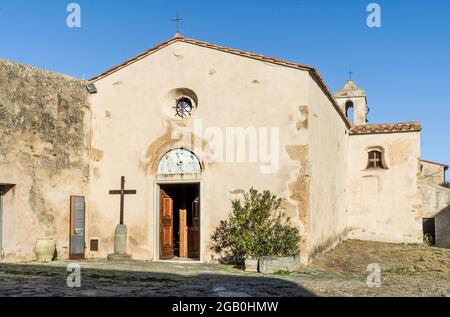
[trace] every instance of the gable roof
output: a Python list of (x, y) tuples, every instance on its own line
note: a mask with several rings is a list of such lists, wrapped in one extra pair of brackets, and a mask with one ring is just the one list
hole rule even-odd
[(391, 133), (414, 132), (420, 132), (422, 128), (419, 122), (404, 122), (406, 123), (386, 124), (368, 124), (364, 125), (354, 126), (350, 129), (350, 134), (353, 135), (374, 134)]
[(315, 68), (310, 66), (291, 62), (284, 60), (244, 51), (224, 47), (192, 39), (186, 38), (177, 33), (173, 38), (154, 47), (120, 64), (90, 79), (89, 82), (94, 82), (106, 77), (162, 49), (176, 42), (183, 42), (231, 54), (253, 59), (278, 65), (291, 68), (307, 71), (316, 82), (328, 98), (348, 129), (351, 129), (351, 124), (339, 107), (328, 87), (321, 76)]

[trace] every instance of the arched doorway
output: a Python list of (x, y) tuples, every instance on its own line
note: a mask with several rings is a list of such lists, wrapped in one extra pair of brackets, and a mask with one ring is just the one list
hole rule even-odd
[(201, 164), (197, 156), (192, 152), (182, 148), (174, 149), (165, 154), (160, 161), (158, 168), (158, 177), (157, 188), (159, 196), (158, 217), (159, 215), (159, 260), (200, 260), (200, 238), (201, 234), (200, 195), (200, 184)]

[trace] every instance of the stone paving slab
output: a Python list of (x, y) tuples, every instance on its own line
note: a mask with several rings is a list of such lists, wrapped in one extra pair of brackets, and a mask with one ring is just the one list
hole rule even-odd
[[(147, 297), (158, 296), (227, 296), (236, 296), (240, 297), (249, 296), (313, 296), (310, 292), (302, 288), (297, 284), (281, 278), (271, 277), (266, 277), (256, 274), (249, 274), (228, 266), (205, 264), (191, 264), (148, 262), (112, 262), (95, 260), (93, 261), (67, 262), (54, 262), (49, 264), (31, 263), (21, 265), (13, 264), (0, 264), (0, 296), (78, 296), (99, 297), (122, 296), (143, 296)], [(66, 284), (68, 273), (66, 269), (69, 263), (79, 264), (81, 268), (82, 288), (69, 288)]]

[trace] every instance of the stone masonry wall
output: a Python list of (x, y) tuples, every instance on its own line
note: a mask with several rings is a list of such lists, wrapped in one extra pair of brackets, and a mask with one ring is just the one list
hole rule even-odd
[(33, 247), (37, 237), (52, 237), (56, 239), (58, 256), (63, 258), (67, 256), (69, 243), (69, 195), (86, 195), (89, 176), (88, 154), (89, 104), (84, 81), (0, 59), (0, 184), (15, 184), (4, 196), (3, 225), (3, 257), (15, 261), (34, 259)]

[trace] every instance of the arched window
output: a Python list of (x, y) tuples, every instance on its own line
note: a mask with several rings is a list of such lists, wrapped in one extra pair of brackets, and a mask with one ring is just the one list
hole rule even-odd
[(350, 100), (346, 102), (345, 107), (345, 114), (346, 116), (350, 121), (352, 124), (354, 121), (354, 105), (352, 101)]
[(367, 168), (383, 169), (387, 169), (387, 167), (384, 160), (384, 152), (382, 148), (378, 148), (374, 149), (373, 148), (368, 150), (368, 163)]

